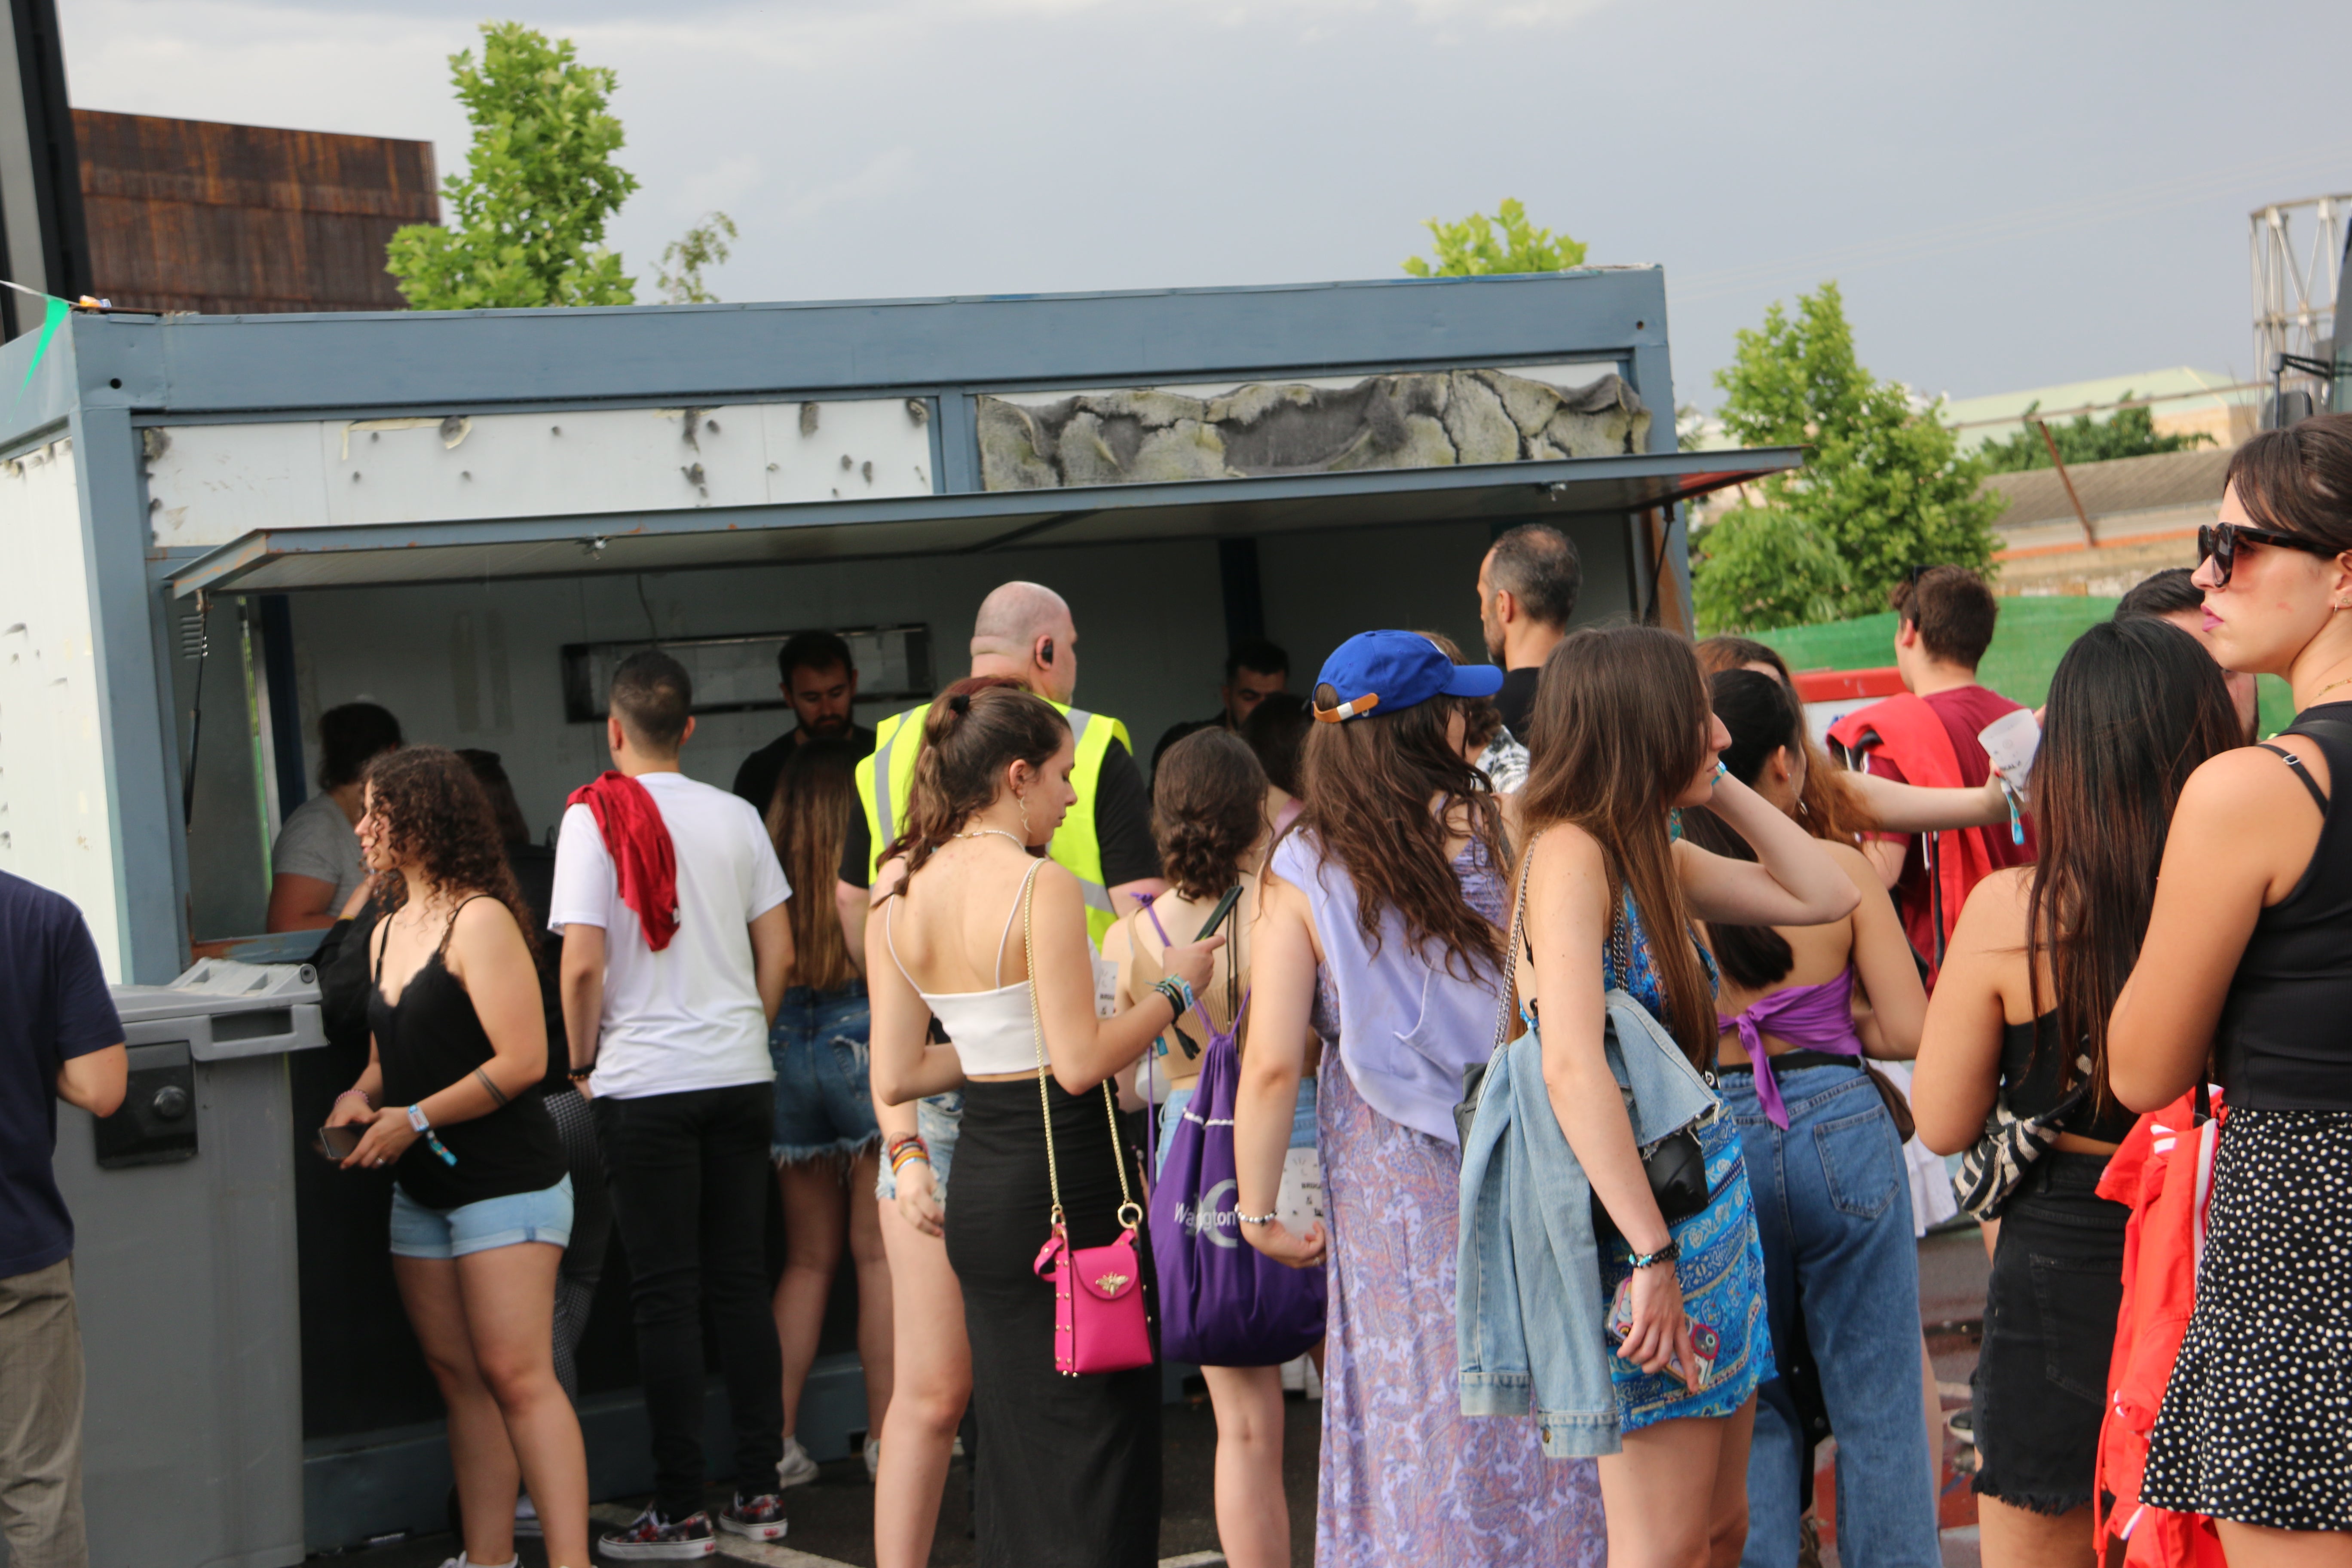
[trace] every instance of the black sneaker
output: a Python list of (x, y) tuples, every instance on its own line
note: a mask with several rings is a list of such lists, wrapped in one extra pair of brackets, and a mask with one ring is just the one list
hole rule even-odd
[(781, 1493), (770, 1492), (747, 1499), (738, 1493), (731, 1504), (720, 1510), (718, 1521), (719, 1529), (760, 1541), (782, 1540), (788, 1529), (783, 1499)]
[(628, 1528), (599, 1538), (599, 1548), (604, 1555), (619, 1560), (659, 1560), (700, 1558), (715, 1553), (717, 1543), (709, 1514), (701, 1510), (675, 1522), (666, 1521), (650, 1506)]

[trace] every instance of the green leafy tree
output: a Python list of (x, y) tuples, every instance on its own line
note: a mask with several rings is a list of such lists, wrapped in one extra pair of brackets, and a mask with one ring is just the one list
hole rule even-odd
[(1582, 265), (1589, 247), (1566, 236), (1532, 225), (1518, 200), (1506, 197), (1492, 218), (1476, 213), (1454, 224), (1431, 218), (1424, 222), (1434, 241), (1435, 262), (1416, 256), (1402, 263), (1404, 272), (1421, 278), (1550, 272)]
[(578, 64), (571, 40), (554, 41), (520, 23), (483, 23), (481, 59), (467, 49), (449, 58), (455, 87), (474, 130), (466, 169), (444, 182), (450, 226), (410, 225), (397, 230), (387, 247), (388, 267), (412, 307), (421, 310), (633, 304), (635, 281), (622, 273), (619, 255), (603, 245), (606, 223), (639, 182), (613, 161), (624, 140), (623, 127), (606, 108), (618, 79), (612, 69)]
[(719, 298), (707, 287), (703, 275), (705, 268), (723, 265), (732, 253), (730, 244), (738, 236), (737, 226), (726, 213), (714, 210), (664, 248), (657, 268), (658, 283), (664, 300), (670, 303), (717, 303)]
[[(2095, 422), (2087, 413), (2047, 427), (2063, 460), (2069, 465), (2187, 450), (2213, 443), (2214, 437), (2203, 431), (2163, 436), (2156, 431), (2150, 409), (2144, 406), (2121, 408), (2106, 420)], [(1987, 443), (1979, 450), (1992, 473), (2013, 472), (2052, 467), (2050, 450), (2033, 419), (2040, 406), (2038, 400), (2025, 410), (2026, 427), (2002, 441)], [(2128, 402), (2132, 395), (2127, 390), (2118, 401)]]
[[(1941, 405), (1916, 410), (1899, 384), (1879, 381), (1857, 362), (1838, 289), (1833, 281), (1798, 300), (1794, 317), (1776, 301), (1759, 330), (1738, 331), (1735, 359), (1715, 379), (1726, 396), (1717, 414), (1728, 434), (1744, 445), (1806, 445), (1812, 449), (1803, 468), (1759, 482), (1756, 510), (1778, 514), (1769, 526), (1750, 518), (1724, 536), (1737, 512), (1697, 536), (1695, 592), (1706, 630), (1758, 629), (1826, 618), (1848, 618), (1885, 609), (1887, 591), (1916, 564), (1955, 564), (1985, 569), (1996, 544), (1990, 528), (2004, 501), (1982, 491), (1983, 461), (1958, 452), (1956, 436), (1937, 416)], [(1768, 580), (1778, 557), (1793, 581), (1777, 588)], [(1813, 559), (1816, 551), (1835, 564), (1832, 573)], [(1719, 569), (1726, 581), (1706, 582)]]

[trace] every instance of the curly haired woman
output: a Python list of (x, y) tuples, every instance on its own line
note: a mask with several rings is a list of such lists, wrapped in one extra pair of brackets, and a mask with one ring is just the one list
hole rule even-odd
[(391, 1244), (402, 1301), (448, 1407), (448, 1436), (465, 1530), (457, 1568), (515, 1563), (512, 1534), (518, 1482), (527, 1489), (542, 1524), (549, 1563), (588, 1568), (587, 1477), (581, 1428), (555, 1373), (551, 1330), (558, 1268), (571, 1231), (573, 1206), (564, 1150), (539, 1089), (547, 1068), (547, 1034), (528, 917), (488, 800), (465, 761), (445, 748), (414, 747), (381, 755), (369, 765), (358, 834), (383, 916), (371, 940), (370, 1066), (337, 1100), (327, 1125), (364, 1128), (343, 1167), (394, 1169)]

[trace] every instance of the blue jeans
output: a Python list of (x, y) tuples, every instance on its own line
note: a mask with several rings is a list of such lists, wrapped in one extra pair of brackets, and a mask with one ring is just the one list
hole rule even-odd
[[(1876, 1568), (1937, 1568), (1941, 1558), (1922, 1407), (1917, 1258), (1901, 1143), (1873, 1084), (1858, 1068), (1822, 1065), (1779, 1074), (1790, 1126), (1784, 1131), (1769, 1123), (1756, 1097), (1752, 1073), (1726, 1072), (1720, 1091), (1738, 1127), (1764, 1249), (1768, 1311), (1777, 1355), (1786, 1366), (1800, 1318), (1837, 1443), (1837, 1534), (1841, 1558)], [(1799, 1487), (1810, 1453), (1781, 1379), (1760, 1390), (1748, 1479), (1750, 1521), (1742, 1568), (1793, 1568), (1799, 1557)]]
[[(1167, 1098), (1160, 1106), (1153, 1152), (1155, 1180), (1163, 1170), (1168, 1150), (1194, 1093), (1194, 1085), (1169, 1089)], [(1317, 1079), (1311, 1076), (1303, 1076), (1294, 1111), (1294, 1121), (1288, 1148), (1311, 1150), (1317, 1146)]]
[(878, 1130), (868, 1085), (869, 1005), (865, 984), (856, 981), (830, 992), (795, 985), (787, 991), (772, 1027), (769, 1049), (776, 1075), (772, 1157), (778, 1163), (799, 1163), (829, 1156), (854, 1156), (877, 1142)]

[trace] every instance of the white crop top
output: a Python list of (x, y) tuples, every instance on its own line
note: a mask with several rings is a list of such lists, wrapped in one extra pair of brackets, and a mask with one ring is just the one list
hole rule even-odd
[[(1029, 980), (981, 992), (931, 993), (924, 990), (906, 968), (894, 945), (896, 897), (886, 913), (886, 938), (895, 963), (934, 1015), (955, 1048), (967, 1076), (1031, 1072), (1038, 1067), (1039, 1040), (1033, 1026)], [(1034, 866), (1024, 880), (998, 943), (995, 976), (1001, 983), (1003, 949), (1038, 868)]]

